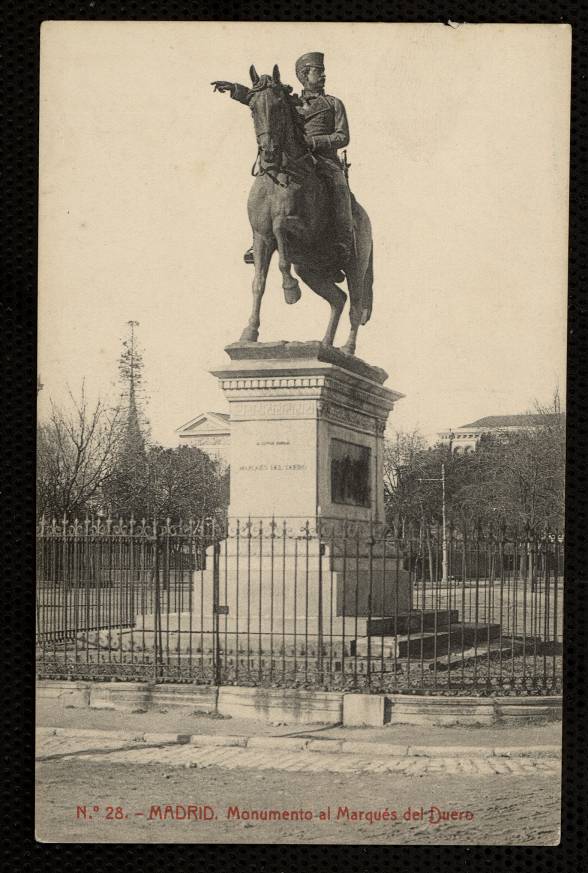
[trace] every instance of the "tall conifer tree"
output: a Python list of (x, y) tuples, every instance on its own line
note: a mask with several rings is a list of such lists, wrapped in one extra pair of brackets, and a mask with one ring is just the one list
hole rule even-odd
[(128, 336), (123, 341), (123, 348), (119, 361), (119, 376), (123, 390), (122, 395), (121, 437), (114, 471), (107, 488), (107, 501), (110, 512), (114, 516), (128, 517), (132, 514), (137, 519), (147, 516), (150, 510), (148, 492), (149, 481), (146, 443), (148, 435), (148, 424), (145, 417), (143, 406), (145, 401), (143, 389), (143, 359), (136, 332), (139, 322), (130, 319)]

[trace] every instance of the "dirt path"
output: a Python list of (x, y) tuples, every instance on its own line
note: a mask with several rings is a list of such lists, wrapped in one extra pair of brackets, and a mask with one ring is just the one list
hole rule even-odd
[[(163, 765), (137, 766), (76, 760), (42, 762), (38, 768), (36, 835), (41, 841), (74, 843), (79, 842), (285, 843), (490, 844), (555, 845), (559, 836), (559, 780), (539, 774), (518, 777), (425, 775), (411, 778), (401, 775), (262, 772), (229, 771), (213, 767), (206, 769), (172, 769)], [(291, 820), (252, 821), (250, 811), (272, 810), (280, 816), (287, 810)], [(455, 810), (462, 818), (437, 822), (441, 813), (431, 807), (444, 811)], [(407, 809), (418, 812), (424, 807), (423, 820), (406, 818)], [(375, 813), (389, 812), (378, 821)], [(76, 807), (86, 807), (85, 817)]]

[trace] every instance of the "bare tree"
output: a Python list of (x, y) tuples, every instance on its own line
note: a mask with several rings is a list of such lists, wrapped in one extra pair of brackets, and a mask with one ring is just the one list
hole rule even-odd
[(426, 453), (427, 447), (425, 439), (418, 429), (410, 431), (397, 431), (393, 438), (386, 440), (384, 447), (384, 460), (383, 467), (385, 500), (388, 523), (392, 525), (396, 536), (404, 536), (406, 523), (411, 520), (418, 511), (419, 497), (415, 489), (415, 472), (419, 466), (419, 459)]
[(64, 410), (51, 400), (51, 412), (48, 420), (39, 424), (37, 432), (37, 513), (47, 517), (80, 516), (98, 506), (102, 489), (112, 472), (114, 458), (120, 435), (118, 410), (111, 410), (100, 398), (92, 408), (88, 403), (84, 382), (77, 400), (69, 390), (70, 408)]
[(558, 392), (556, 391), (549, 405), (537, 402), (525, 425), (510, 431), (506, 429), (496, 434), (476, 453), (477, 475), (469, 487), (492, 511), (494, 515), (508, 525), (536, 534), (548, 527), (563, 527), (565, 472), (565, 415), (562, 411)]

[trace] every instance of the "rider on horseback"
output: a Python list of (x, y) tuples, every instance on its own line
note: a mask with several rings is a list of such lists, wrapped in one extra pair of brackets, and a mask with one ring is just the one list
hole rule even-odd
[[(297, 109), (304, 121), (305, 140), (317, 161), (317, 170), (327, 184), (333, 206), (334, 228), (332, 247), (337, 267), (345, 269), (353, 252), (353, 225), (351, 196), (344, 168), (337, 157), (337, 149), (345, 147), (349, 141), (349, 131), (344, 104), (338, 98), (324, 93), (325, 76), (324, 55), (318, 52), (303, 54), (296, 62), (296, 74), (303, 88)], [(247, 105), (250, 88), (237, 83), (221, 82), (216, 81), (215, 86), (220, 91), (229, 90), (232, 98)], [(250, 248), (244, 255), (245, 262), (253, 264), (253, 252)]]

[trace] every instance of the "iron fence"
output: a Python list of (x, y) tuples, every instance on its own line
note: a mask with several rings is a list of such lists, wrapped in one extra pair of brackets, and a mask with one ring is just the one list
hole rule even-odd
[(518, 535), (500, 531), (449, 532), (445, 542), (434, 529), (401, 539), (379, 524), (337, 520), (261, 519), (221, 523), (210, 519), (188, 524), (117, 522), (40, 524), (37, 533), (37, 652), (40, 677), (112, 678), (178, 682), (408, 691), (431, 689), (457, 693), (552, 692), (560, 688), (563, 603), (563, 538), (556, 532)]

